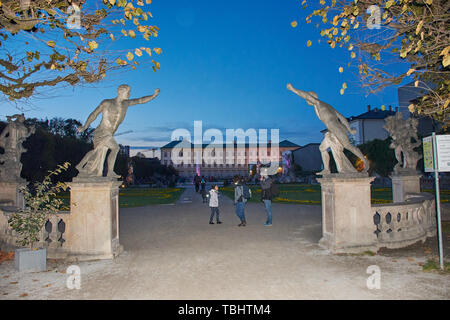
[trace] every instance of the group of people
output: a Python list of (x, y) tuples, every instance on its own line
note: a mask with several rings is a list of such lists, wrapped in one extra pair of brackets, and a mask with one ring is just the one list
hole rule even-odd
[[(246, 179), (241, 176), (235, 176), (233, 180), (234, 186), (234, 200), (235, 212), (240, 221), (239, 227), (246, 226), (247, 222), (246, 221), (245, 210), (246, 204), (252, 196), (251, 188), (246, 184)], [(261, 190), (261, 202), (264, 203), (267, 216), (264, 226), (272, 226), (272, 199), (278, 196), (278, 189), (275, 182), (264, 170), (260, 175), (259, 179)], [(221, 224), (219, 216), (219, 202), (220, 194), (218, 185), (213, 185), (209, 192), (205, 191), (206, 180), (203, 185), (203, 180), (200, 180), (199, 187), (201, 184), (202, 195), (204, 204), (209, 198), (209, 205), (211, 212), (209, 224), (214, 224), (214, 217), (217, 224)], [(199, 192), (198, 188), (196, 183), (196, 192)]]

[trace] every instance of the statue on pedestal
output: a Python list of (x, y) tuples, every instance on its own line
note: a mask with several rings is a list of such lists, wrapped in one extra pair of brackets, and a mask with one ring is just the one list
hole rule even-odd
[(352, 145), (347, 134), (348, 133), (355, 134), (356, 132), (350, 128), (347, 119), (330, 105), (318, 99), (318, 95), (314, 92), (307, 92), (293, 88), (291, 84), (287, 84), (287, 88), (296, 94), (305, 99), (308, 104), (314, 107), (317, 116), (324, 124), (328, 131), (325, 135), (324, 139), (319, 147), (322, 157), (324, 168), (318, 175), (330, 174), (329, 159), (328, 149), (330, 148), (336, 163), (338, 173), (359, 173), (345, 155), (343, 151), (346, 149), (350, 151), (358, 157), (364, 162), (364, 172), (367, 172), (369, 166), (367, 160), (357, 146)]
[[(416, 171), (417, 163), (421, 158), (420, 154), (413, 150), (421, 144), (421, 143), (417, 135), (417, 130), (418, 120), (412, 117), (407, 120), (404, 120), (401, 113), (397, 112), (394, 116), (387, 117), (385, 120), (385, 125), (384, 127), (389, 133), (393, 139), (390, 148), (394, 149), (396, 158), (398, 162), (394, 168), (394, 173), (408, 173), (406, 172), (415, 173)], [(413, 138), (415, 142), (412, 141)]]
[(143, 97), (135, 99), (130, 99), (130, 87), (127, 85), (120, 85), (117, 90), (117, 97), (114, 99), (105, 99), (100, 104), (89, 116), (85, 124), (77, 130), (81, 132), (85, 131), (93, 121), (97, 118), (101, 112), (102, 118), (100, 125), (94, 130), (93, 139), (94, 149), (88, 152), (76, 167), (79, 172), (78, 178), (89, 178), (102, 177), (104, 164), (108, 151), (110, 151), (107, 161), (107, 177), (114, 179), (120, 178), (114, 172), (114, 166), (119, 149), (119, 146), (113, 137), (119, 126), (124, 120), (128, 107), (138, 104), (143, 104), (149, 102), (159, 95), (160, 90), (156, 89), (153, 95)]
[(5, 128), (0, 135), (0, 147), (4, 148), (4, 153), (0, 155), (0, 181), (5, 182), (22, 182), (23, 179), (20, 176), (22, 168), (21, 157), (22, 154), (27, 151), (22, 144), (27, 138), (35, 132), (35, 126), (28, 128), (24, 125), (25, 117), (23, 114), (16, 114), (11, 116), (7, 116), (8, 125)]

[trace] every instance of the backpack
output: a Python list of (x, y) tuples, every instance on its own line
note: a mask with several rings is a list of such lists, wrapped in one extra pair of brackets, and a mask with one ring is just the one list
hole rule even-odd
[(251, 193), (250, 188), (246, 185), (244, 183), (243, 188), (243, 198), (245, 198), (247, 200), (251, 198)]
[(271, 186), (270, 191), (272, 197), (275, 198), (279, 196), (279, 189), (276, 183), (274, 181)]

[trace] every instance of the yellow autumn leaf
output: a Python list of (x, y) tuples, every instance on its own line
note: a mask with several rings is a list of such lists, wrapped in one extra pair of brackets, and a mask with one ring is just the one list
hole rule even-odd
[(150, 56), (153, 54), (150, 52), (152, 52), (150, 48), (146, 48), (145, 50), (148, 54)]
[(410, 104), (408, 107), (408, 110), (412, 113), (414, 113), (415, 109), (415, 105), (414, 104)]
[(340, 94), (343, 95), (344, 95), (345, 90), (344, 89), (340, 89)]
[(133, 30), (129, 30), (128, 33), (131, 38), (135, 38), (135, 36), (136, 36), (134, 31)]
[(449, 100), (448, 98), (444, 104), (443, 109), (445, 109), (449, 106), (450, 102), (450, 98)]
[(146, 0), (146, 4), (151, 4), (152, 0)]
[(111, 33), (110, 36), (111, 40), (114, 41), (115, 39), (114, 35)]
[(96, 41), (89, 41), (88, 44), (90, 49), (93, 50), (98, 48), (98, 45)]
[(408, 70), (406, 74), (408, 76), (410, 76), (414, 71), (415, 73), (415, 69), (412, 68)]
[(343, 67), (339, 67), (339, 72), (342, 73), (343, 73)]
[(297, 21), (293, 21), (292, 20), (291, 25), (293, 28), (297, 27), (298, 24)]
[(415, 35), (418, 35), (423, 25), (424, 21), (422, 19), (417, 26), (416, 29), (415, 33), (417, 34)]
[(55, 46), (55, 42), (51, 40), (47, 42), (47, 45), (50, 47), (54, 48)]
[(141, 57), (142, 55), (142, 51), (140, 49), (136, 49), (135, 52), (136, 56)]
[(381, 108), (382, 111), (385, 111), (385, 105), (382, 105)]
[(346, 89), (347, 87), (347, 85), (345, 81), (342, 86), (343, 89)]
[(351, 54), (351, 58), (355, 58), (356, 56), (355, 52), (352, 52)]
[(159, 54), (158, 55), (162, 54), (162, 49), (160, 48), (154, 48), (155, 53)]
[(310, 47), (312, 44), (311, 40), (308, 40), (307, 43), (307, 47)]
[(134, 56), (131, 52), (128, 52), (128, 54), (126, 56), (129, 61), (133, 60)]
[(446, 55), (443, 59), (442, 63), (444, 67), (447, 67), (450, 63), (450, 55)]

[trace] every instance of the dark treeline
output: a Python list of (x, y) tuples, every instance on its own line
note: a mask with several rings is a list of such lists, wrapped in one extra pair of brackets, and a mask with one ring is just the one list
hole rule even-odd
[[(21, 161), (23, 165), (21, 176), (29, 182), (41, 181), (50, 170), (54, 170), (58, 164), (69, 162), (71, 165), (67, 171), (61, 173), (58, 179), (62, 181), (70, 181), (77, 173), (75, 166), (92, 147), (92, 135), (93, 129), (91, 128), (82, 133), (78, 133), (78, 128), (81, 124), (78, 120), (70, 119), (54, 118), (50, 120), (44, 119), (30, 118), (25, 121), (25, 126), (36, 126), (36, 133), (32, 135), (22, 144), (28, 151), (22, 154)], [(0, 122), (0, 133), (7, 124), (6, 122)]]
[[(71, 119), (54, 118), (50, 120), (44, 119), (30, 118), (25, 121), (26, 126), (35, 126), (37, 131), (22, 144), (28, 150), (21, 157), (21, 161), (23, 165), (21, 176), (29, 182), (42, 181), (49, 171), (54, 169), (60, 164), (67, 162), (71, 164), (68, 170), (63, 172), (58, 176), (58, 180), (67, 182), (72, 180), (78, 173), (75, 167), (81, 160), (87, 152), (93, 148), (92, 142), (93, 128), (89, 128), (82, 133), (78, 133), (78, 127), (82, 125), (79, 120)], [(135, 157), (128, 159), (126, 155), (119, 153), (115, 164), (115, 172), (125, 178), (128, 173), (128, 166), (130, 161), (134, 168), (134, 174), (137, 180), (152, 181), (154, 177), (173, 177), (176, 173), (175, 169), (165, 167), (158, 161), (148, 161)], [(0, 121), (0, 134), (7, 124), (6, 122)], [(0, 152), (5, 151), (0, 148)]]

